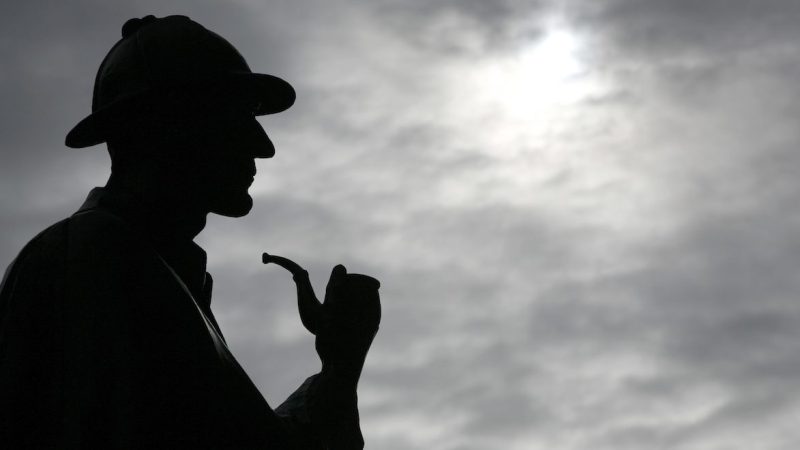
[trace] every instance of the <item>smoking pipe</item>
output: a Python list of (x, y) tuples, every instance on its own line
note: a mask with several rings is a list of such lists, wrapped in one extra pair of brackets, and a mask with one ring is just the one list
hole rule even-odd
[(264, 264), (275, 263), (292, 273), (297, 289), (297, 300), (300, 317), (305, 328), (316, 336), (333, 325), (337, 329), (344, 327), (357, 334), (365, 334), (371, 338), (377, 330), (380, 319), (380, 304), (377, 293), (380, 283), (377, 279), (362, 274), (349, 274), (344, 266), (338, 265), (334, 268), (327, 288), (324, 304), (320, 302), (315, 294), (307, 271), (290, 259), (264, 252), (261, 259)]
[(261, 255), (263, 264), (273, 263), (282, 267), (291, 273), (295, 282), (297, 290), (297, 299), (299, 312), (301, 320), (305, 328), (316, 336), (323, 325), (323, 314), (322, 305), (317, 298), (310, 281), (308, 272), (292, 260), (284, 257), (269, 254), (265, 252)]

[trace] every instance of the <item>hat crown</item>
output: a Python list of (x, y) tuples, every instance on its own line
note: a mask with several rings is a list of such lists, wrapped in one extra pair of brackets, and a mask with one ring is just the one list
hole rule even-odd
[(150, 23), (156, 19), (154, 15), (148, 15), (142, 18), (132, 18), (125, 22), (122, 27), (121, 32), (122, 38), (126, 38), (134, 33), (145, 24)]
[(144, 94), (173, 89), (182, 90), (206, 86), (213, 83), (226, 74), (235, 73), (251, 73), (249, 66), (241, 55), (228, 41), (185, 16), (175, 15), (157, 19), (153, 15), (128, 20), (122, 27), (122, 38), (110, 51), (99, 67), (95, 82), (92, 105), (93, 112), (117, 101)]

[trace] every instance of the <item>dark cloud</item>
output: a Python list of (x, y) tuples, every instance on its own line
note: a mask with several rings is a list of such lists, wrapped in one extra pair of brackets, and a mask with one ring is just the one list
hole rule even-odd
[(600, 37), (610, 39), (637, 57), (654, 58), (681, 56), (696, 56), (701, 59), (714, 59), (721, 55), (728, 56), (762, 50), (764, 47), (793, 45), (798, 32), (794, 24), (800, 16), (800, 7), (792, 2), (781, 0), (754, 2), (746, 0), (716, 0), (700, 2), (685, 0), (662, 2), (655, 0), (609, 0), (587, 4), (572, 2), (570, 9), (571, 17), (575, 22), (587, 25), (596, 31)]
[(375, 3), (376, 13), (373, 17), (389, 26), (403, 39), (422, 50), (450, 56), (478, 56), (499, 51), (506, 51), (524, 41), (540, 37), (550, 2), (538, 0), (523, 1), (503, 0), (480, 1), (476, 0), (461, 1), (457, 0), (434, 2), (410, 2), (384, 1)]

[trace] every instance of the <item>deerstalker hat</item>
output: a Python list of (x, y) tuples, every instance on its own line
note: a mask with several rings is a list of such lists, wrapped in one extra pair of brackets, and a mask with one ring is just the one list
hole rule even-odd
[(122, 39), (113, 46), (100, 65), (95, 79), (91, 114), (79, 122), (66, 136), (65, 145), (74, 148), (89, 147), (106, 141), (109, 130), (116, 126), (124, 126), (126, 115), (158, 102), (171, 92), (179, 92), (185, 95), (207, 96), (214, 95), (240, 103), (250, 109), (254, 115), (272, 114), (286, 110), (295, 102), (295, 91), (289, 83), (275, 76), (252, 72), (244, 59), (228, 41), (185, 16), (176, 15), (159, 18), (151, 16), (131, 19), (122, 26)]

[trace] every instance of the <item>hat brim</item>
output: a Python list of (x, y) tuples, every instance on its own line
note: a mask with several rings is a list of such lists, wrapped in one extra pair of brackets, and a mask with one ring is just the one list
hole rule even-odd
[[(229, 72), (215, 83), (189, 83), (183, 87), (199, 96), (207, 95), (219, 97), (224, 100), (243, 104), (257, 116), (278, 113), (286, 110), (294, 104), (296, 97), (295, 89), (286, 81), (273, 75), (245, 72)], [(114, 123), (124, 122), (126, 114), (130, 114), (139, 108), (158, 100), (151, 92), (144, 91), (124, 97), (96, 111), (83, 119), (70, 130), (65, 139), (66, 146), (73, 148), (85, 148), (105, 142), (107, 138), (107, 132)]]

